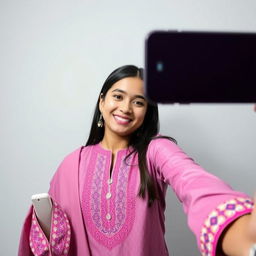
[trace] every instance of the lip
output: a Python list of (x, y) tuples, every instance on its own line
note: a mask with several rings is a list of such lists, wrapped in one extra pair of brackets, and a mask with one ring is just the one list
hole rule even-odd
[(118, 114), (113, 114), (113, 116), (117, 123), (120, 124), (124, 125), (129, 124), (132, 120), (132, 119), (126, 116), (116, 115)]

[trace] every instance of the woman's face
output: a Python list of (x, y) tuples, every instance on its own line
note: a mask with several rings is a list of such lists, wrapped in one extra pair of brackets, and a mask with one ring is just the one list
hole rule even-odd
[(147, 109), (147, 102), (144, 95), (143, 82), (140, 78), (136, 77), (128, 77), (120, 80), (114, 84), (108, 91), (104, 99), (100, 97), (99, 107), (104, 119), (105, 133), (109, 135), (128, 136), (138, 129), (142, 125)]

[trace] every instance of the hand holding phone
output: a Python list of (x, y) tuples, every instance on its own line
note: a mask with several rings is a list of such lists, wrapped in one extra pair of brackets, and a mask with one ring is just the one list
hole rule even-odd
[(35, 210), (36, 215), (40, 225), (46, 236), (49, 240), (51, 226), (52, 206), (52, 202), (50, 196), (49, 197), (48, 193), (42, 193), (40, 194), (36, 194), (32, 195), (31, 199)]

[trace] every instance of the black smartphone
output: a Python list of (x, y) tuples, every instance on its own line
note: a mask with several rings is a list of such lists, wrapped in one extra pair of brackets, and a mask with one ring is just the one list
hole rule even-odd
[(256, 33), (248, 32), (214, 32), (192, 31), (154, 31), (149, 34), (145, 43), (145, 80), (146, 94), (149, 99), (155, 102), (166, 103), (256, 103)]

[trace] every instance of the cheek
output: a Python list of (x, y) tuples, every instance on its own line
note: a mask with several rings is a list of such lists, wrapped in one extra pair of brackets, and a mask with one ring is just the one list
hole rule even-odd
[(116, 103), (116, 102), (111, 100), (110, 102), (109, 100), (108, 106), (109, 104), (109, 108), (115, 108), (117, 104)]
[(105, 102), (102, 108), (103, 112), (108, 112), (114, 109), (115, 107), (115, 102), (111, 101), (107, 101), (109, 102)]
[(146, 114), (146, 111), (141, 111), (137, 113), (137, 117), (139, 121), (140, 119), (141, 124), (143, 122)]

